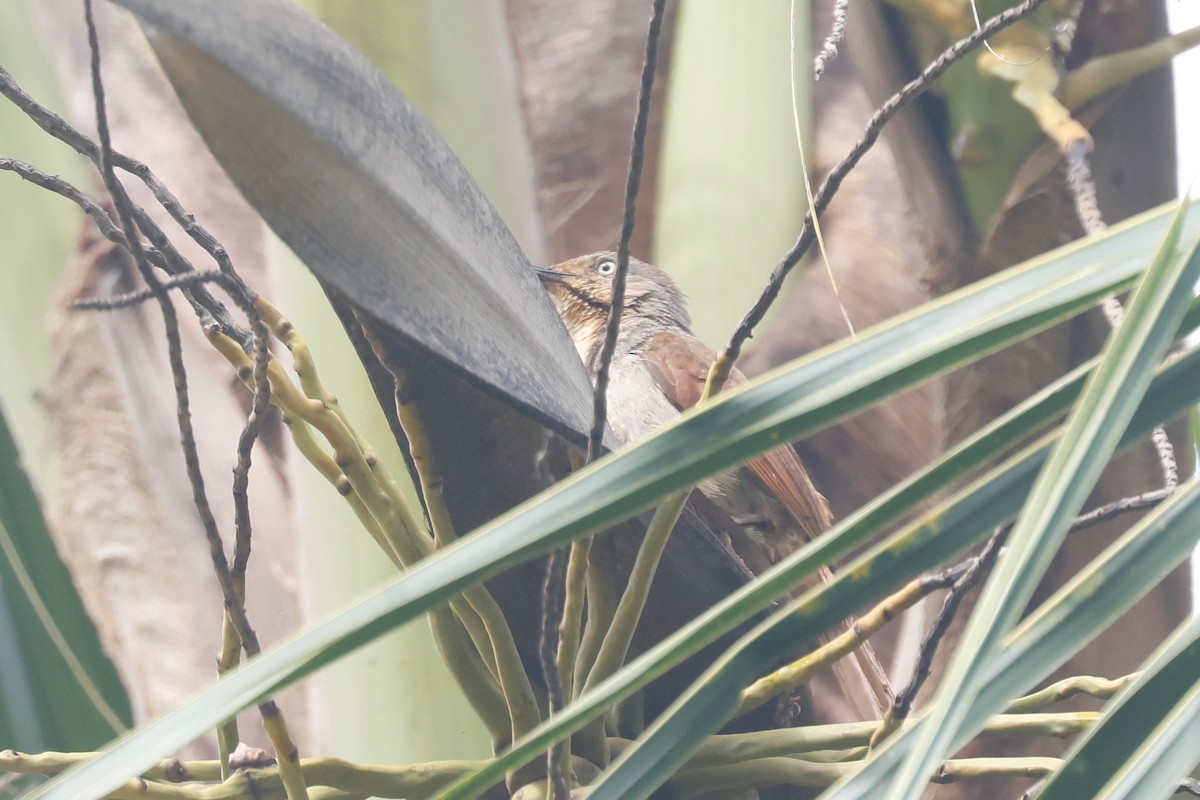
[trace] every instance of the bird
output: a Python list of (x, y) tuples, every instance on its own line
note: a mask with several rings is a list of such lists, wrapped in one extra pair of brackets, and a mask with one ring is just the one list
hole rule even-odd
[[(624, 305), (607, 385), (607, 422), (619, 445), (635, 441), (666, 425), (700, 400), (715, 352), (693, 334), (684, 296), (675, 281), (663, 270), (631, 256), (626, 279)], [(830, 527), (834, 519), (828, 503), (816, 488), (794, 449), (785, 445), (750, 460), (744, 467), (725, 472), (699, 484), (698, 489), (740, 527), (751, 545), (734, 548), (752, 572), (760, 573)], [(607, 250), (567, 260), (548, 268), (534, 268), (551, 297), (589, 374), (595, 379), (612, 302), (617, 255)], [(872, 651), (865, 650), (867, 665), (849, 666), (841, 662), (836, 675), (848, 700), (863, 719), (882, 713), (889, 692), (885, 676)], [(735, 366), (725, 386), (731, 389), (748, 381)], [(832, 572), (826, 566), (820, 571), (823, 580), (832, 580)]]

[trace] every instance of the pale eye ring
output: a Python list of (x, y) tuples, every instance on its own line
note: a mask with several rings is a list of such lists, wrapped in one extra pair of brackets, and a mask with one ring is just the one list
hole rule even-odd
[(596, 268), (598, 273), (602, 275), (608, 275), (613, 273), (616, 269), (616, 265), (614, 261), (610, 259), (604, 259), (598, 263)]

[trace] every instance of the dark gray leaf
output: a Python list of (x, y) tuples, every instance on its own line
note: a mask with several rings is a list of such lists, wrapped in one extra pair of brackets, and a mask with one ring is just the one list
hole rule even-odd
[(142, 18), (154, 50), (198, 130), (241, 191), (275, 231), (325, 284), (443, 365), (554, 430), (576, 439), (590, 424), (589, 382), (552, 306), (530, 270), (528, 261), (497, 213), (454, 154), (387, 79), (334, 34), (285, 0), (116, 0)]

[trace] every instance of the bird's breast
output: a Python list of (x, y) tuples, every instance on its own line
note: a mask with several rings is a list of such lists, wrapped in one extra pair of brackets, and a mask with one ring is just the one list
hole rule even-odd
[(609, 424), (616, 438), (623, 444), (638, 440), (651, 433), (679, 416), (679, 411), (666, 398), (654, 378), (637, 356), (628, 352), (615, 357), (611, 365), (607, 399)]
[[(676, 419), (681, 413), (666, 397), (658, 383), (637, 354), (625, 352), (616, 354), (611, 366), (607, 400), (609, 424), (618, 441), (624, 444), (643, 438)], [(762, 548), (771, 542), (770, 550), (792, 539), (794, 524), (779, 503), (745, 474), (745, 469), (734, 469), (709, 478), (699, 484), (699, 490), (729, 515)], [(768, 557), (767, 564), (778, 560), (778, 554), (772, 552)], [(756, 564), (751, 568), (760, 569), (766, 564)]]

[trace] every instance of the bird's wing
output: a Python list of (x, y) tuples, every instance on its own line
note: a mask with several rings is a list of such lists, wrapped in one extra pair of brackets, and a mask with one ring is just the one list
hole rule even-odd
[[(661, 332), (651, 337), (644, 346), (643, 355), (646, 366), (669, 401), (682, 411), (695, 405), (701, 397), (709, 368), (717, 356), (713, 351), (694, 337), (674, 332)], [(745, 381), (739, 374), (737, 383)], [(731, 376), (730, 385), (735, 382)]]
[[(643, 354), (647, 368), (666, 397), (681, 411), (694, 406), (701, 397), (709, 369), (716, 357), (715, 352), (694, 338), (680, 333), (665, 332), (656, 335), (647, 342)], [(794, 450), (786, 445), (750, 460), (747, 464), (750, 473), (783, 504), (806, 536), (815, 537), (832, 525), (832, 515), (826, 500), (816, 489)], [(851, 658), (837, 660), (832, 667), (844, 695), (861, 720), (879, 718), (891, 701), (892, 693), (886, 674), (869, 642), (864, 640)], [(773, 562), (780, 559), (800, 543), (792, 542), (774, 542), (769, 557)], [(734, 368), (725, 387), (735, 387), (746, 382), (745, 376)], [(827, 566), (820, 570), (821, 581), (828, 583), (833, 580), (833, 573)], [(843, 623), (847, 630), (855, 630), (853, 619)]]
[[(699, 402), (707, 377), (708, 371), (716, 356), (715, 352), (693, 337), (671, 331), (654, 335), (647, 343), (643, 354), (648, 369), (669, 401), (683, 411)], [(748, 461), (747, 466), (753, 477), (781, 502), (807, 536), (814, 537), (832, 525), (832, 515), (826, 500), (816, 489), (794, 450), (786, 445)], [(735, 387), (746, 382), (745, 376), (734, 368), (725, 388)]]
[[(662, 332), (647, 341), (643, 354), (647, 368), (666, 397), (681, 411), (694, 406), (701, 397), (709, 369), (716, 357), (714, 352), (696, 338), (679, 333)], [(747, 464), (750, 473), (784, 505), (806, 536), (815, 537), (832, 525), (832, 513), (825, 498), (817, 491), (795, 452), (789, 444), (750, 460)], [(851, 658), (838, 660), (832, 667), (843, 693), (861, 719), (879, 718), (891, 701), (892, 693), (886, 674), (869, 642), (864, 640)], [(747, 382), (745, 376), (734, 368), (725, 387), (731, 388)], [(833, 581), (833, 572), (824, 566), (819, 574), (823, 582)], [(788, 552), (775, 549), (771, 560), (781, 559)], [(854, 630), (853, 620), (846, 620), (844, 628)], [(799, 546), (793, 541), (791, 547)]]

